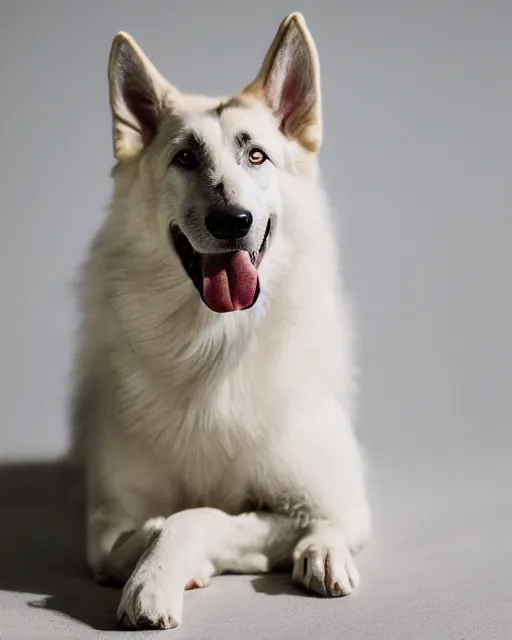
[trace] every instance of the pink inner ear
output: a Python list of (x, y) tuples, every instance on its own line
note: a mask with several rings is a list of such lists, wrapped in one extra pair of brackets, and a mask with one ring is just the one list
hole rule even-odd
[(156, 108), (156, 96), (150, 95), (150, 91), (142, 89), (141, 87), (127, 85), (124, 89), (124, 97), (128, 107), (135, 117), (139, 124), (144, 145), (148, 145), (156, 134), (158, 126), (158, 120)]
[(287, 120), (292, 116), (296, 109), (300, 106), (303, 99), (303, 79), (300, 67), (294, 60), (291, 60), (288, 68), (285, 73), (285, 80), (281, 92), (279, 108), (279, 115), (281, 119), (281, 128), (283, 129)]
[(274, 99), (277, 104), (276, 114), (280, 120), (280, 127), (283, 132), (289, 119), (295, 121), (310, 110), (314, 101), (314, 93), (311, 61), (308, 52), (300, 39), (295, 47), (284, 51), (275, 61), (276, 66), (274, 70), (273, 89), (276, 94)]

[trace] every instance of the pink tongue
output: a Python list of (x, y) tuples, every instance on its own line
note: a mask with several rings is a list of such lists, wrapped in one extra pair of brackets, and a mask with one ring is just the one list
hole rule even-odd
[(203, 296), (206, 303), (213, 311), (220, 313), (244, 309), (252, 304), (257, 291), (258, 281), (257, 271), (250, 259), (249, 253), (244, 251), (238, 251), (234, 253), (211, 255), (203, 254), (202, 259), (203, 281)]

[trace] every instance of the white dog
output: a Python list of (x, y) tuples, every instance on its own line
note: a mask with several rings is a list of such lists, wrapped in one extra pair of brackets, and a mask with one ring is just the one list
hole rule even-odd
[(206, 586), (213, 575), (225, 572), (255, 573), (290, 565), (294, 582), (322, 596), (348, 595), (360, 581), (352, 558), (369, 536), (370, 524), (361, 453), (352, 428), (353, 371), (350, 317), (339, 274), (335, 236), (319, 175), (318, 158), (322, 135), (319, 65), (315, 46), (302, 16), (296, 12), (283, 21), (255, 80), (234, 97), (218, 99), (183, 94), (163, 78), (130, 36), (119, 32), (112, 44), (109, 72), (116, 166), (113, 171), (115, 188), (108, 218), (94, 241), (84, 269), (81, 294), (82, 321), (73, 402), (76, 447), (84, 457), (87, 482), (87, 557), (97, 580), (125, 583), (117, 617), (123, 625), (137, 628), (171, 628), (181, 623), (185, 588)]

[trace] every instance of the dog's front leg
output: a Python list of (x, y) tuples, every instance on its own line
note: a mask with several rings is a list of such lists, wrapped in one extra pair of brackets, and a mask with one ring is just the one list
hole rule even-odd
[(217, 509), (199, 508), (179, 512), (164, 520), (159, 534), (153, 537), (124, 588), (118, 611), (118, 620), (125, 626), (141, 629), (146, 628), (166, 629), (176, 627), (182, 621), (184, 590), (191, 577), (206, 573), (222, 573), (228, 571), (244, 573), (262, 573), (291, 558), (291, 553), (301, 534), (301, 527), (285, 516), (258, 512), (231, 516)]
[(371, 514), (367, 499), (362, 455), (346, 412), (337, 402), (327, 398), (314, 416), (299, 416), (280, 443), (280, 447), (273, 449), (267, 459), (268, 467), (262, 477), (265, 484), (260, 489), (261, 494), (267, 496), (267, 503), (275, 512), (304, 517), (309, 521), (308, 529), (293, 551), (293, 580), (308, 590), (325, 597), (348, 596), (358, 585), (361, 580), (353, 558), (366, 543), (371, 531)]

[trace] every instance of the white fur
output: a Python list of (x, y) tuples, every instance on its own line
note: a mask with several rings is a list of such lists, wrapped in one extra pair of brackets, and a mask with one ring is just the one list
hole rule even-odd
[(77, 357), (74, 414), (77, 452), (84, 457), (87, 476), (87, 558), (97, 579), (126, 582), (117, 617), (131, 627), (170, 628), (181, 622), (185, 586), (205, 586), (213, 575), (227, 571), (260, 572), (293, 562), (293, 580), (321, 595), (336, 596), (350, 593), (360, 580), (352, 559), (369, 535), (370, 517), (365, 492), (361, 453), (352, 429), (354, 380), (350, 315), (338, 268), (337, 251), (315, 154), (280, 133), (268, 108), (254, 99), (246, 109), (228, 109), (215, 122), (203, 112), (220, 101), (181, 95), (173, 96), (182, 122), (192, 121), (200, 128), (219, 157), (227, 157), (223, 137), (240, 126), (264, 140), (278, 158), (272, 175), (250, 180), (237, 165), (228, 170), (219, 160), (220, 171), (239, 188), (238, 197), (263, 209), (271, 206), (275, 219), (270, 246), (260, 268), (262, 295), (253, 309), (217, 315), (205, 306), (182, 268), (167, 236), (168, 221), (179, 218), (187, 189), (181, 177), (170, 175), (166, 157), (172, 147), (172, 126), (164, 122), (155, 142), (136, 158), (122, 159), (114, 170), (115, 190), (107, 219), (95, 240), (83, 272), (81, 341)]

